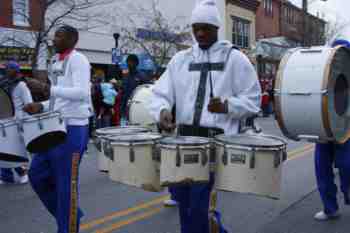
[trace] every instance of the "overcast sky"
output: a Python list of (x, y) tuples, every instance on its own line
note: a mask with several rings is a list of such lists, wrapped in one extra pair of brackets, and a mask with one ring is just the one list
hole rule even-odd
[[(337, 20), (343, 22), (349, 22), (349, 26), (345, 29), (343, 33), (345, 38), (350, 40), (350, 15), (349, 11), (350, 7), (350, 1), (348, 0), (326, 0), (328, 1), (324, 2), (321, 0), (309, 0), (309, 11), (315, 14), (317, 13), (318, 11), (320, 16), (324, 15), (325, 19), (328, 20)], [(300, 6), (302, 5), (302, 0), (289, 0), (291, 1), (297, 5)]]

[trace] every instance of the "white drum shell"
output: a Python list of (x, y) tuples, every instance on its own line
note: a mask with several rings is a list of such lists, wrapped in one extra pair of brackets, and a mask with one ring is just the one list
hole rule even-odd
[[(210, 166), (209, 165), (209, 152), (210, 154), (209, 144), (205, 146), (179, 146), (179, 152), (176, 146), (166, 145), (160, 144), (161, 152), (161, 163), (160, 180), (162, 186), (170, 186), (195, 183), (208, 183), (209, 181)], [(198, 158), (198, 162), (185, 162), (185, 158), (189, 156), (194, 156)], [(180, 166), (177, 166), (177, 158), (178, 154), (180, 157)], [(206, 156), (206, 162), (204, 166), (202, 163), (203, 156)]]
[[(34, 115), (30, 117), (23, 119), (22, 124), (22, 133), (24, 141), (25, 144), (27, 149), (28, 149), (30, 143), (34, 140), (40, 137), (53, 132), (57, 132), (59, 134), (66, 134), (66, 125), (60, 114), (61, 113), (44, 113), (46, 114), (42, 114)], [(35, 153), (35, 151), (31, 152)]]
[[(114, 153), (114, 159), (112, 162), (110, 174), (110, 179), (114, 181), (144, 189), (144, 190), (154, 192), (159, 192), (163, 190), (160, 184), (160, 165), (159, 156), (157, 160), (153, 153), (157, 153), (157, 151), (154, 151), (155, 146), (154, 142), (150, 142), (134, 143), (131, 147), (130, 144), (123, 143), (111, 142)], [(133, 156), (133, 159), (130, 157)]]
[(12, 157), (11, 159), (25, 163), (29, 161), (28, 157), (23, 140), (19, 132), (18, 124), (14, 120), (10, 121), (6, 121), (6, 123), (4, 119), (4, 121), (0, 122), (0, 168), (8, 168), (17, 167), (22, 164), (18, 162), (11, 162), (4, 158)]
[[(275, 105), (277, 120), (285, 136), (296, 140), (303, 139), (320, 142), (327, 141), (344, 141), (350, 126), (347, 119), (336, 114), (333, 104), (334, 98), (332, 91), (334, 85), (333, 81), (329, 79), (331, 62), (337, 50), (336, 48), (322, 47), (313, 47), (309, 49), (302, 48), (289, 51), (285, 56), (282, 61), (277, 75), (275, 87)], [(327, 124), (336, 137), (330, 138), (326, 130)]]
[[(276, 199), (280, 198), (281, 178), (281, 173), (284, 148), (274, 148), (270, 149), (264, 148), (257, 148), (243, 147), (231, 145), (227, 145), (217, 142), (216, 145), (217, 162), (216, 179), (215, 187), (219, 190), (253, 194), (259, 195)], [(227, 159), (227, 165), (225, 165), (223, 158), (225, 149), (226, 147)], [(278, 162), (276, 167), (276, 158)]]
[(110, 171), (111, 161), (108, 157), (105, 156), (104, 149), (104, 144), (109, 142), (102, 137), (98, 140), (100, 140), (101, 146), (101, 151), (97, 150), (98, 152), (98, 167), (99, 171), (106, 172)]

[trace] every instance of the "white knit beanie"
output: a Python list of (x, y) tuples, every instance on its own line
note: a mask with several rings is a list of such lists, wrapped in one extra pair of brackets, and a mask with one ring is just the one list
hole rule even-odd
[(208, 24), (213, 25), (219, 28), (221, 25), (221, 19), (219, 11), (217, 7), (217, 3), (216, 0), (199, 0), (196, 5), (193, 11), (192, 12), (191, 21), (191, 25), (195, 24), (196, 23), (204, 23)]

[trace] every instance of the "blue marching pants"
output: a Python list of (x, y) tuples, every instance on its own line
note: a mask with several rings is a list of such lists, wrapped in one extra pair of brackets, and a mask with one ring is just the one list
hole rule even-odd
[(16, 168), (1, 168), (0, 171), (0, 179), (5, 182), (10, 183), (15, 183), (15, 179), (13, 171), (15, 171), (18, 175), (19, 176), (24, 176), (25, 174), (25, 169), (21, 168), (23, 167), (18, 167)]
[(56, 220), (58, 227), (58, 233), (75, 233), (79, 232), (80, 219), (83, 215), (78, 206), (79, 199), (78, 197), (79, 165), (88, 141), (88, 126), (67, 126), (67, 137), (64, 143), (52, 149), (45, 153), (34, 155), (29, 172), (29, 179), (33, 189), (37, 194), (44, 205), (51, 214)]
[(181, 186), (171, 188), (171, 193), (179, 204), (179, 210), (181, 229), (181, 233), (209, 233), (209, 223), (208, 214), (209, 210), (210, 194), (213, 187), (214, 181), (214, 174), (210, 174), (210, 182), (206, 184), (200, 184)]
[(333, 165), (339, 170), (340, 182), (341, 186), (340, 188), (344, 195), (345, 204), (350, 205), (349, 191), (350, 187), (350, 139), (346, 143), (342, 144), (326, 143), (328, 144), (317, 144), (315, 154), (315, 167), (317, 183), (320, 194), (324, 207), (324, 212), (327, 214), (332, 214), (337, 211), (339, 207), (337, 201), (337, 186), (334, 181), (335, 176), (333, 170)]

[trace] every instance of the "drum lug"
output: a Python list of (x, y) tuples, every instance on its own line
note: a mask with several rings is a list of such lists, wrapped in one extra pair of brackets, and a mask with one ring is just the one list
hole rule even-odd
[(176, 167), (180, 167), (181, 165), (181, 155), (179, 146), (177, 146), (176, 151)]
[(283, 162), (287, 160), (288, 154), (287, 156), (287, 152), (284, 148), (283, 153), (282, 162), (283, 160)]
[(6, 132), (4, 124), (0, 123), (1, 127), (1, 129), (3, 137), (6, 137)]
[(255, 150), (252, 150), (251, 157), (250, 156), (250, 161), (249, 165), (250, 169), (254, 169), (255, 168), (255, 164), (256, 158), (255, 159), (256, 155)]
[(41, 121), (41, 119), (39, 116), (38, 121), (38, 125), (40, 130), (43, 130), (43, 125)]
[(102, 150), (101, 139), (99, 138), (97, 138), (93, 141), (95, 141), (95, 145), (98, 151), (101, 152), (102, 152)]
[(278, 167), (281, 163), (280, 152), (278, 151), (276, 151), (274, 155), (274, 168), (278, 168)]
[(152, 160), (154, 161), (161, 162), (161, 156), (160, 149), (156, 144), (155, 142), (152, 147)]
[(222, 157), (222, 161), (225, 167), (226, 166), (228, 165), (228, 155), (226, 145), (224, 148), (224, 152)]
[(210, 161), (211, 163), (215, 163), (216, 161), (216, 148), (214, 144), (212, 144), (214, 143), (210, 144)]
[(201, 151), (202, 161), (202, 165), (204, 168), (207, 164), (209, 159), (208, 160), (207, 150), (203, 149), (205, 150)]
[(134, 163), (135, 161), (135, 154), (134, 147), (132, 143), (130, 143), (130, 150), (129, 155), (130, 163)]

